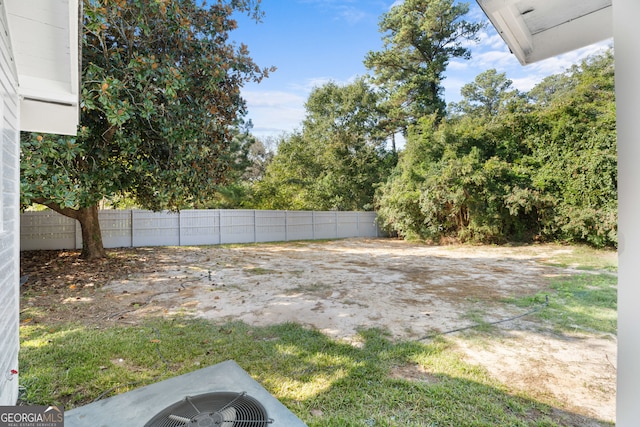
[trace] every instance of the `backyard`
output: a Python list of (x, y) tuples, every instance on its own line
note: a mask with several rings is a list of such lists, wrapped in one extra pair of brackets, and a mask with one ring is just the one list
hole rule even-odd
[(616, 360), (616, 253), (562, 245), (482, 246), (457, 245), (433, 246), (390, 239), (346, 239), (342, 240), (197, 247), (170, 247), (109, 250), (109, 258), (94, 264), (83, 262), (75, 251), (23, 251), (21, 273), (28, 278), (21, 295), (21, 400), (35, 404), (62, 403), (67, 409), (227, 359), (234, 359), (309, 426), (332, 425), (472, 425), (591, 426), (610, 425), (615, 418)]

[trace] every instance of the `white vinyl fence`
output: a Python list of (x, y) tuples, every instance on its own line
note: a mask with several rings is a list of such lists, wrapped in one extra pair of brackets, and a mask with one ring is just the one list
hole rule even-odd
[[(376, 237), (384, 235), (377, 225), (375, 212), (341, 212), (234, 210), (185, 210), (178, 213), (137, 210), (103, 210), (98, 213), (105, 248), (128, 247), (208, 245), (231, 243), (245, 243), (279, 241), (325, 239), (357, 237)], [(22, 214), (20, 232), (21, 250), (79, 249), (83, 246), (79, 222), (48, 210), (39, 212), (26, 212)]]

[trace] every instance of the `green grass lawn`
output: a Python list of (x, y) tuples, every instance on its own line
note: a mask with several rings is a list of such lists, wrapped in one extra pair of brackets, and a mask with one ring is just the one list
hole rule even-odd
[(488, 377), (482, 369), (464, 363), (445, 340), (439, 339), (427, 344), (412, 342), (394, 343), (380, 330), (361, 331), (358, 345), (336, 341), (318, 332), (293, 324), (264, 327), (250, 327), (242, 323), (219, 324), (191, 318), (151, 319), (138, 326), (90, 328), (80, 325), (22, 325), (21, 369), (22, 401), (31, 404), (62, 404), (68, 409), (99, 399), (230, 359), (234, 360), (309, 426), (571, 426), (570, 415), (529, 398), (512, 394), (507, 388)]
[(617, 330), (617, 276), (605, 273), (599, 274), (583, 274), (552, 279), (550, 287), (552, 292), (539, 294), (509, 301), (521, 307), (528, 307), (540, 305), (549, 297), (549, 303), (547, 307), (535, 313), (540, 318), (548, 322), (556, 330), (560, 332), (588, 332), (616, 334)]

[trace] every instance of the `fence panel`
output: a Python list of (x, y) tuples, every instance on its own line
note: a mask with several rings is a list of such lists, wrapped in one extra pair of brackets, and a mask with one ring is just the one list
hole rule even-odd
[(313, 212), (313, 233), (314, 239), (328, 239), (337, 238), (337, 223), (338, 221), (337, 216), (337, 212)]
[(377, 217), (375, 212), (357, 212), (358, 218), (358, 234), (356, 234), (352, 237), (377, 237), (381, 235), (377, 222)]
[(359, 212), (341, 212), (341, 216), (340, 221), (337, 228), (337, 235), (336, 237), (340, 238), (355, 237), (359, 236), (358, 224), (359, 222)]
[(76, 220), (60, 215), (53, 211), (48, 210), (39, 212), (31, 212), (21, 215), (20, 228), (20, 238), (21, 250), (43, 250), (66, 249), (76, 249)]
[(221, 244), (220, 210), (186, 210), (180, 212), (180, 245), (206, 245)]
[(180, 246), (180, 215), (176, 213), (166, 212), (157, 212), (138, 210), (134, 210), (132, 215), (133, 221), (133, 231), (132, 233), (133, 247), (156, 246)]
[[(108, 248), (123, 247), (195, 245), (324, 239), (355, 237), (375, 237), (381, 235), (376, 223), (376, 216), (374, 212), (261, 211), (247, 210), (187, 210), (177, 213), (136, 210), (102, 210), (99, 214), (104, 246)], [(58, 249), (78, 249), (82, 247), (81, 230), (77, 221), (48, 210), (40, 212), (27, 212), (21, 215), (21, 250)]]
[[(99, 212), (99, 220), (102, 233), (103, 244), (105, 248), (129, 247), (133, 247), (133, 238), (132, 229), (133, 211), (129, 210), (124, 211), (116, 210), (103, 210)], [(82, 241), (78, 223), (77, 232), (77, 248), (82, 248)]]
[(281, 211), (265, 210), (263, 211), (255, 211), (255, 225), (256, 231), (255, 238), (257, 242), (283, 241), (287, 239), (287, 230), (286, 211)]
[(313, 212), (309, 211), (287, 211), (286, 213), (287, 231), (286, 240), (310, 240), (315, 239), (313, 227)]
[(251, 243), (256, 241), (255, 228), (255, 211), (251, 210), (220, 210), (221, 236), (221, 243)]

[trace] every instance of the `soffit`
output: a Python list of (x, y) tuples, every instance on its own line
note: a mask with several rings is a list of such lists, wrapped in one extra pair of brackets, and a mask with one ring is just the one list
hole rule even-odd
[(78, 0), (4, 0), (18, 78), (19, 87), (18, 92), (21, 99), (21, 122), (24, 130), (58, 133), (75, 133), (78, 122), (80, 59), (79, 50), (79, 7)]
[(613, 34), (612, 15), (612, 0), (476, 0), (498, 32), (508, 45), (512, 52), (523, 65), (541, 60), (610, 38)]

